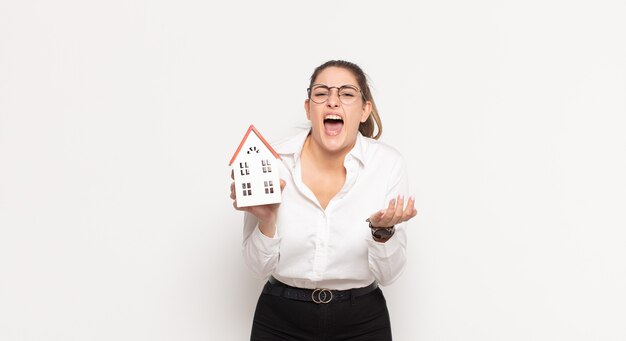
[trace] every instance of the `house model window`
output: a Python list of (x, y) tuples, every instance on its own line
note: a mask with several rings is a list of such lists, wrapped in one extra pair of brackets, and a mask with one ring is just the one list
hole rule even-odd
[(233, 171), (235, 183), (236, 197), (236, 203), (238, 207), (244, 207), (277, 203), (281, 201), (280, 179), (279, 175), (281, 166), (280, 157), (267, 141), (260, 134), (252, 124), (248, 129), (232, 158), (229, 164)]
[(264, 184), (265, 190), (265, 194), (270, 194), (274, 193), (273, 181), (265, 181)]
[(262, 160), (262, 165), (263, 173), (267, 173), (271, 172), (271, 169), (270, 160)]
[(240, 167), (240, 171), (242, 176), (245, 175), (249, 175), (249, 168), (247, 162), (241, 162), (239, 163)]
[(242, 184), (243, 194), (244, 196), (248, 196), (252, 195), (251, 187), (251, 183), (244, 183)]

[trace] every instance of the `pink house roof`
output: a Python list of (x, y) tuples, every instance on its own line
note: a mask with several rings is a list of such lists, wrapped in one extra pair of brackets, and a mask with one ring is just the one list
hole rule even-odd
[(236, 158), (241, 150), (251, 131), (252, 132), (253, 131), (268, 149), (274, 156), (275, 158), (280, 159), (281, 159), (279, 155), (276, 152), (270, 145), (263, 137), (253, 125), (250, 125), (250, 126), (244, 136), (237, 149), (231, 159), (229, 163), (229, 167), (233, 163)]

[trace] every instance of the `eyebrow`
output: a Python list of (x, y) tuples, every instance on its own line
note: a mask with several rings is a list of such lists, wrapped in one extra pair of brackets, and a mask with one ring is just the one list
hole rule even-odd
[(322, 86), (328, 88), (337, 88), (348, 87), (352, 87), (358, 89), (358, 86), (350, 84), (345, 84), (337, 87), (333, 86), (332, 87), (325, 84), (320, 83), (316, 83), (316, 84), (311, 85), (311, 88), (318, 86)]

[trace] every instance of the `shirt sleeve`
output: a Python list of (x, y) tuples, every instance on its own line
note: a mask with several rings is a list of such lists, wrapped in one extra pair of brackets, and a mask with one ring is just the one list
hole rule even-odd
[(258, 220), (252, 213), (244, 212), (244, 225), (242, 251), (246, 264), (258, 278), (266, 278), (270, 276), (276, 267), (279, 257), (280, 238), (276, 235), (272, 238), (265, 235), (258, 229)]
[[(395, 233), (387, 242), (383, 243), (377, 242), (372, 239), (368, 239), (368, 257), (369, 267), (377, 281), (381, 285), (385, 286), (389, 285), (399, 278), (405, 268), (406, 262), (406, 245), (407, 241), (406, 228), (406, 222), (395, 225)], [(387, 203), (399, 194), (405, 195), (405, 203), (409, 196), (408, 174), (403, 160), (400, 156), (391, 173), (389, 185), (387, 186), (386, 201)]]

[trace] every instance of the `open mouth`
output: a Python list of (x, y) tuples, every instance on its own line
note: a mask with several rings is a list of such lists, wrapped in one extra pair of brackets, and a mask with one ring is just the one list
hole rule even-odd
[(325, 116), (324, 121), (324, 126), (326, 134), (333, 136), (338, 135), (341, 131), (343, 127), (344, 122), (342, 117), (338, 115), (330, 114)]

